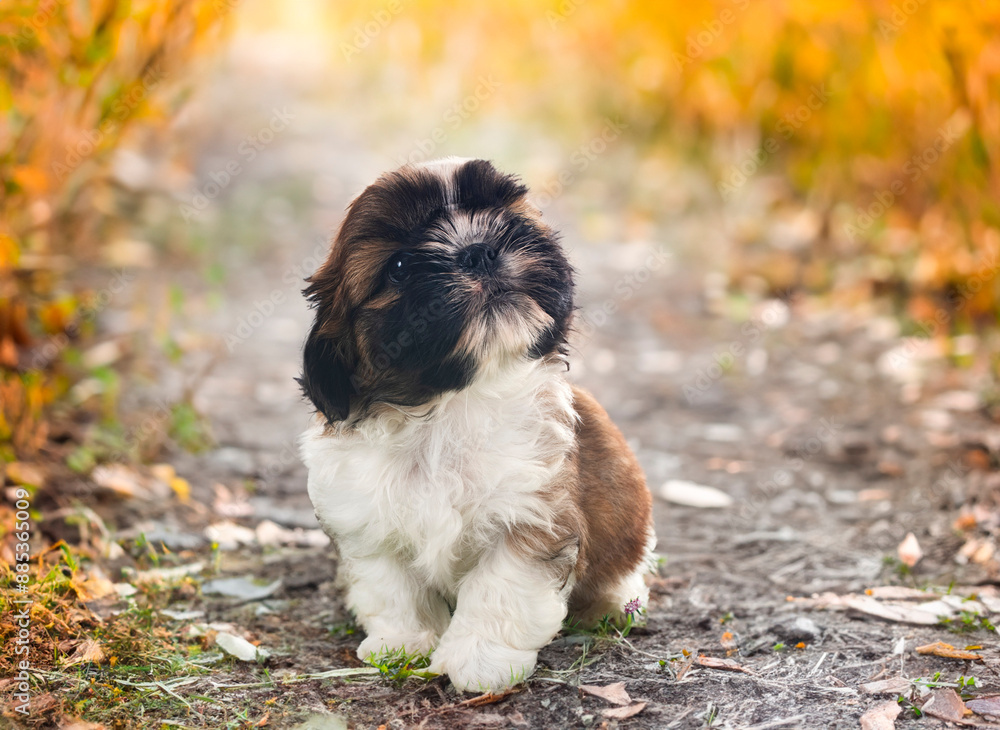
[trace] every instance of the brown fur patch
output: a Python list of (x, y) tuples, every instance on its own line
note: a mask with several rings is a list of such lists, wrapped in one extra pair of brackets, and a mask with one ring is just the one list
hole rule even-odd
[(574, 407), (580, 418), (576, 431), (578, 447), (574, 465), (576, 472), (571, 488), (575, 502), (584, 522), (577, 573), (577, 583), (570, 597), (570, 613), (578, 617), (592, 615), (591, 604), (601, 603), (607, 591), (639, 567), (645, 556), (647, 540), (652, 530), (652, 498), (637, 460), (618, 429), (604, 410), (588, 392), (574, 385)]

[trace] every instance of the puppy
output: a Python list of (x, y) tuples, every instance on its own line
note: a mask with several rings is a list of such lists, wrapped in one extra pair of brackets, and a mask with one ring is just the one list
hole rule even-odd
[(431, 656), (430, 671), (445, 674), (462, 690), (499, 691), (525, 679), (534, 669), (538, 650), (558, 634), (565, 618), (590, 626), (607, 614), (617, 621), (647, 603), (645, 581), (654, 544), (650, 494), (634, 455), (601, 406), (585, 391), (566, 382), (566, 342), (573, 314), (573, 275), (562, 249), (520, 182), (484, 161), (449, 158), (384, 174), (352, 201), (327, 259), (303, 291), (315, 308), (315, 321), (305, 344), (301, 386), (318, 413), (301, 440), (310, 496), (320, 523), (339, 548), (349, 607), (367, 634), (357, 652), (363, 660), (397, 650)]

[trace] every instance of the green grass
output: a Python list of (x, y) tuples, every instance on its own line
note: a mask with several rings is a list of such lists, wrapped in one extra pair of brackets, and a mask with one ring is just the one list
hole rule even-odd
[[(31, 693), (36, 697), (47, 693), (56, 698), (37, 722), (50, 722), (63, 713), (115, 727), (146, 727), (149, 717), (170, 718), (191, 716), (192, 708), (172, 687), (192, 683), (209, 673), (209, 665), (218, 660), (220, 653), (207, 654), (199, 640), (188, 636), (158, 614), (178, 592), (190, 591), (190, 576), (168, 583), (138, 584), (138, 592), (120, 603), (120, 612), (100, 618), (88, 609), (82, 599), (87, 596), (89, 558), (61, 542), (32, 561), (31, 579), (24, 592), (15, 589), (14, 573), (6, 566), (0, 566), (0, 616), (11, 617), (19, 606), (12, 601), (31, 600), (30, 659), (35, 678)], [(16, 628), (8, 621), (0, 618), (0, 653), (5, 661), (15, 660), (14, 642), (9, 640)], [(71, 664), (66, 663), (85, 642), (94, 642), (99, 649), (89, 660)], [(145, 544), (145, 562), (156, 552)]]
[(563, 624), (562, 633), (566, 636), (582, 637), (581, 654), (568, 669), (555, 672), (555, 674), (574, 673), (598, 661), (603, 653), (595, 653), (591, 650), (606, 648), (614, 645), (626, 643), (626, 639), (634, 627), (643, 623), (641, 617), (645, 610), (639, 612), (639, 618), (630, 614), (623, 617), (613, 617), (606, 613), (594, 626), (588, 627), (569, 617)]
[(982, 631), (996, 633), (996, 629), (987, 616), (971, 611), (962, 611), (960, 615), (955, 618), (941, 617), (938, 622), (952, 633), (959, 634), (970, 634)]
[(172, 407), (171, 422), (169, 431), (170, 435), (181, 447), (190, 452), (197, 453), (207, 450), (215, 444), (207, 421), (189, 402), (179, 402)]
[(564, 622), (562, 630), (564, 634), (573, 635), (585, 635), (600, 639), (620, 640), (626, 638), (634, 627), (644, 623), (642, 617), (645, 613), (645, 609), (641, 609), (638, 613), (621, 616), (613, 616), (607, 613), (592, 627), (584, 626), (573, 618), (569, 618)]
[(334, 637), (339, 638), (352, 636), (358, 632), (360, 628), (356, 622), (352, 618), (345, 621), (335, 624), (328, 629), (329, 634)]
[(430, 657), (425, 655), (406, 652), (405, 648), (384, 651), (380, 655), (369, 657), (368, 663), (379, 670), (382, 677), (397, 683), (401, 683), (412, 677), (424, 679), (432, 679), (438, 675), (426, 670), (430, 663)]

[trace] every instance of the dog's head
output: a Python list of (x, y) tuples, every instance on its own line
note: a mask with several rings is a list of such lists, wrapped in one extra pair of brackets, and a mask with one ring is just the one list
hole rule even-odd
[(572, 271), (558, 243), (556, 234), (542, 221), (540, 211), (527, 201), (527, 190), (515, 177), (499, 172), (488, 161), (448, 159), (407, 167), (383, 175), (352, 201), (326, 261), (310, 279), (305, 294), (316, 308), (316, 318), (305, 345), (302, 384), (305, 394), (330, 423), (365, 416), (374, 405), (419, 406), (448, 391), (459, 390), (504, 370), (514, 362), (550, 357), (562, 350), (571, 320), (573, 292)]

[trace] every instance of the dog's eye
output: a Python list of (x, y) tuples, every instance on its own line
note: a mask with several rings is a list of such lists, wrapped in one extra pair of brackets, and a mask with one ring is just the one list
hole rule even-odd
[(410, 261), (412, 254), (408, 252), (399, 252), (390, 259), (387, 266), (387, 278), (394, 284), (400, 284), (406, 280), (410, 274)]

